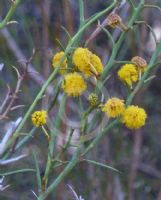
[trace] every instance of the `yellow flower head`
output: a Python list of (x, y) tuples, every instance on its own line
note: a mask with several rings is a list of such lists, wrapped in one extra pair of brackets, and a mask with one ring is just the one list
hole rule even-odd
[(70, 73), (66, 75), (65, 75), (64, 79), (62, 83), (62, 88), (67, 95), (70, 96), (76, 97), (79, 96), (86, 90), (87, 86), (82, 76), (75, 72), (74, 73)]
[[(52, 61), (52, 65), (54, 68), (58, 66), (59, 66), (59, 64), (61, 60), (64, 55), (64, 52), (62, 51), (57, 53), (53, 56)], [(63, 74), (66, 72), (67, 66), (67, 60), (66, 57), (60, 67), (61, 69), (60, 68), (60, 73)]]
[(125, 66), (124, 64), (118, 72), (118, 76), (121, 81), (126, 83), (128, 86), (132, 87), (132, 84), (138, 80), (139, 76), (139, 74), (134, 64), (125, 64)]
[(88, 96), (88, 100), (91, 106), (97, 106), (98, 104), (98, 98), (97, 94), (93, 93), (92, 93)]
[(91, 69), (94, 73), (94, 74), (98, 75), (102, 74), (103, 70), (103, 65), (100, 59), (97, 55), (93, 54), (91, 56), (91, 60), (90, 65), (91, 63)]
[(87, 76), (91, 76), (95, 74), (95, 75), (99, 75), (101, 74), (103, 70), (103, 66), (99, 57), (94, 54), (86, 48), (82, 48), (80, 47), (76, 49), (73, 55), (73, 63), (76, 67), (79, 70)]
[(108, 117), (114, 118), (119, 116), (123, 113), (125, 109), (124, 100), (122, 100), (118, 98), (112, 97), (114, 98), (110, 98), (104, 105), (103, 104), (102, 111), (106, 113)]
[(32, 115), (32, 121), (33, 125), (37, 127), (42, 126), (45, 124), (46, 124), (47, 120), (47, 112), (44, 110), (40, 110), (42, 111), (35, 111)]
[(132, 129), (137, 129), (145, 125), (145, 120), (146, 122), (147, 115), (144, 109), (142, 108), (137, 107), (139, 106), (130, 105), (132, 106), (128, 106), (127, 110), (126, 108), (125, 110), (122, 117), (122, 121), (125, 125), (127, 128)]

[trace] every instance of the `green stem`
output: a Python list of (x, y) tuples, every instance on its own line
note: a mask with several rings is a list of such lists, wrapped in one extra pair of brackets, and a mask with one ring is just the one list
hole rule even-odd
[(149, 75), (151, 71), (154, 67), (154, 63), (156, 62), (158, 54), (160, 53), (161, 49), (161, 41), (157, 46), (155, 51), (154, 52), (152, 56), (149, 64), (146, 70), (141, 79), (138, 83), (133, 91), (129, 96), (126, 102), (126, 105), (130, 105), (135, 95), (142, 86), (143, 85), (145, 80), (146, 80)]
[(135, 6), (133, 0), (128, 0), (129, 4), (131, 4), (132, 8), (135, 9)]
[[(4, 153), (16, 139), (20, 134), (20, 132), (27, 120), (31, 113), (35, 107), (38, 101), (41, 97), (49, 84), (54, 78), (58, 72), (59, 70), (58, 66), (52, 73), (42, 87), (42, 88), (31, 105), (23, 119), (18, 127), (16, 131), (13, 135), (13, 136), (8, 142), (5, 147)], [(64, 61), (65, 57), (68, 53), (73, 44), (79, 39), (79, 37), (88, 26), (89, 26), (99, 18), (103, 15), (109, 11), (116, 5), (117, 1), (115, 0), (114, 0), (112, 4), (104, 10), (100, 12), (92, 18), (85, 24), (81, 27), (75, 35), (70, 41), (67, 46), (65, 53), (60, 62), (60, 66), (63, 61)]]
[(79, 0), (79, 5), (80, 19), (80, 26), (81, 28), (84, 22), (84, 4), (83, 0)]
[[(139, 82), (134, 90), (129, 96), (127, 100), (126, 105), (129, 105), (132, 101), (134, 97), (137, 92), (141, 87), (144, 83), (144, 81), (148, 76), (153, 67), (159, 53), (160, 53), (161, 49), (161, 42), (160, 42), (157, 47), (154, 53), (153, 54), (147, 69), (142, 77), (142, 78)], [(82, 155), (83, 156), (89, 152), (101, 139), (109, 130), (119, 123), (119, 120), (117, 119), (113, 121), (103, 129), (104, 130), (100, 132), (96, 137), (89, 145), (84, 151)]]
[[(123, 32), (120, 37), (118, 41), (117, 41), (113, 47), (112, 54), (110, 58), (110, 59), (105, 67), (104, 71), (101, 77), (101, 80), (104, 80), (107, 76), (109, 72), (112, 67), (118, 52), (119, 52), (119, 50), (124, 39), (126, 34), (126, 32)], [(135, 8), (132, 16), (130, 22), (129, 20), (128, 26), (129, 28), (132, 27), (133, 24), (141, 12), (141, 11), (143, 8), (144, 4), (144, 0), (141, 0), (141, 1), (138, 6), (139, 7)]]
[(21, 169), (17, 170), (9, 172), (4, 173), (0, 173), (0, 176), (7, 176), (19, 173), (30, 172), (34, 172), (35, 174), (35, 169)]
[(69, 173), (78, 162), (79, 161), (79, 157), (81, 150), (81, 144), (80, 144), (73, 156), (71, 160), (67, 166), (65, 168), (55, 180), (47, 189), (46, 192), (39, 196), (38, 200), (45, 200), (50, 193), (53, 192), (64, 178), (64, 177), (68, 175)]
[(49, 134), (44, 126), (41, 126), (42, 129), (44, 133), (48, 140), (49, 142), (50, 140), (50, 135)]
[(56, 142), (56, 138), (59, 132), (60, 127), (61, 123), (61, 121), (64, 111), (66, 100), (66, 95), (63, 95), (59, 108), (58, 116), (57, 116), (54, 129), (51, 133), (51, 138), (49, 144), (48, 152), (48, 156), (46, 168), (44, 177), (43, 178), (43, 183), (42, 181), (43, 188), (46, 188), (48, 181), (49, 176), (52, 165), (52, 161), (53, 153)]
[(156, 5), (150, 5), (146, 4), (145, 3), (144, 8), (155, 8), (159, 10), (160, 11), (161, 11), (161, 7), (160, 7)]
[(60, 68), (55, 68), (54, 72), (53, 72), (49, 78), (42, 87), (42, 88), (31, 105), (27, 112), (22, 120), (20, 124), (16, 130), (16, 131), (13, 135), (13, 136), (6, 144), (4, 152), (8, 149), (20, 134), (20, 132), (27, 120), (31, 113), (35, 107), (37, 103), (42, 96), (44, 92), (49, 84), (53, 79), (56, 75), (59, 69)]
[(12, 3), (12, 5), (9, 10), (7, 14), (4, 19), (0, 22), (0, 29), (4, 28), (10, 20), (14, 13), (19, 4), (20, 4), (21, 0), (16, 0), (16, 1)]
[(117, 119), (113, 121), (109, 124), (99, 133), (97, 133), (97, 135), (93, 141), (88, 145), (82, 154), (82, 156), (83, 156), (89, 152), (89, 151), (95, 147), (97, 143), (101, 140), (104, 135), (116, 125), (119, 123), (119, 120)]

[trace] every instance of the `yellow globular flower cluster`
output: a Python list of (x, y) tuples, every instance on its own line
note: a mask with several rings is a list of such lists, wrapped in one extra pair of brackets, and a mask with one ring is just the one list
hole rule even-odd
[(106, 115), (110, 118), (114, 118), (118, 117), (123, 113), (125, 109), (124, 100), (118, 99), (120, 98), (112, 97), (114, 98), (110, 98), (104, 105), (103, 104), (102, 111), (106, 113)]
[(117, 73), (120, 80), (125, 83), (130, 87), (132, 87), (133, 83), (137, 82), (139, 78), (139, 74), (137, 69), (136, 68), (134, 64), (126, 64), (122, 66), (118, 72), (119, 73)]
[(81, 72), (88, 77), (89, 77), (93, 75), (99, 76), (98, 75), (102, 74), (103, 70), (103, 65), (100, 59), (97, 55), (94, 54), (86, 48), (83, 48), (79, 47), (74, 51), (72, 59), (74, 66)]
[(128, 106), (125, 110), (122, 116), (122, 123), (125, 124), (126, 127), (130, 129), (136, 129), (140, 128), (145, 125), (145, 122), (147, 118), (147, 115), (144, 109), (142, 108), (137, 107), (139, 106), (130, 105), (132, 106)]
[[(102, 74), (103, 70), (103, 65), (100, 58), (95, 54), (94, 54), (89, 50), (86, 48), (78, 47), (74, 52), (69, 60), (69, 62), (67, 62), (67, 57), (64, 58), (63, 62), (60, 61), (63, 59), (64, 53), (65, 52), (61, 51), (55, 54), (52, 59), (52, 65), (55, 69), (55, 67), (60, 67), (60, 71), (59, 72), (64, 76), (62, 84), (62, 88), (67, 95), (70, 96), (76, 97), (82, 95), (82, 93), (86, 90), (87, 86), (85, 79), (92, 76), (98, 78), (98, 76)], [(68, 68), (68, 64), (70, 65), (74, 65), (69, 67), (71, 68)], [(77, 73), (80, 72), (80, 74)]]
[[(52, 65), (55, 69), (55, 67), (59, 67), (60, 62), (63, 56), (64, 56), (64, 52), (62, 51), (61, 51), (57, 53), (53, 56), (52, 61)], [(63, 74), (66, 72), (67, 66), (67, 60), (65, 57), (64, 60), (61, 65), (60, 68), (60, 73)]]
[(110, 98), (102, 107), (102, 111), (106, 113), (106, 115), (110, 118), (115, 118), (120, 117), (121, 121), (127, 128), (132, 129), (136, 129), (140, 128), (145, 125), (145, 124), (147, 117), (146, 111), (142, 108), (140, 108), (137, 106), (131, 105), (126, 108), (124, 102), (125, 101), (118, 98), (114, 97), (112, 98)]
[(126, 64), (121, 67), (117, 74), (118, 74), (119, 79), (123, 82), (127, 84), (128, 86), (132, 88), (133, 83), (134, 83), (141, 79), (141, 76), (145, 71), (148, 65), (146, 60), (141, 57), (137, 56), (134, 56), (131, 60), (132, 64)]
[(64, 79), (62, 83), (62, 88), (67, 95), (70, 96), (76, 97), (81, 95), (86, 89), (87, 87), (86, 83), (81, 75), (76, 72), (72, 73), (70, 73), (66, 75), (65, 75)]
[(36, 111), (33, 113), (31, 118), (32, 120), (33, 125), (37, 127), (42, 126), (45, 124), (46, 124), (47, 120), (47, 112), (44, 110), (40, 110), (42, 111)]
[(97, 55), (93, 54), (91, 56), (91, 65), (90, 63), (91, 67), (92, 70), (92, 65), (95, 70), (95, 74), (98, 75), (102, 74), (103, 70), (103, 65), (100, 59)]

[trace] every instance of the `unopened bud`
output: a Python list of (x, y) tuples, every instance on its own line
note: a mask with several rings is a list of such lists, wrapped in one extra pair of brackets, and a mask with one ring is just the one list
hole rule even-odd
[(88, 96), (88, 100), (91, 106), (93, 106), (93, 107), (98, 105), (98, 103), (99, 103), (97, 94), (93, 93), (92, 93)]

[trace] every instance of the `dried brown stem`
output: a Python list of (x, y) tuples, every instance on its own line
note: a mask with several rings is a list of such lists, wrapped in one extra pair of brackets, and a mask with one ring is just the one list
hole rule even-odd
[[(0, 120), (1, 120), (7, 117), (8, 114), (11, 109), (12, 108), (15, 101), (15, 99), (16, 99), (20, 89), (22, 81), (23, 81), (24, 77), (24, 75), (19, 76), (21, 75), (19, 73), (17, 70), (18, 79), (15, 90), (12, 95), (8, 95), (8, 99), (5, 99), (6, 103), (8, 100), (9, 102), (2, 115), (0, 115)], [(9, 100), (10, 98), (10, 102)]]
[[(25, 71), (26, 69), (26, 63), (27, 60), (25, 56), (18, 46), (14, 39), (9, 32), (7, 28), (3, 28), (0, 32), (5, 39), (7, 43), (8, 46), (13, 53), (14, 55), (17, 59), (18, 60), (25, 61), (23, 64), (22, 62), (22, 67)], [(38, 73), (35, 69), (35, 68), (31, 63), (31, 61), (28, 65), (27, 70), (28, 68), (28, 74), (32, 80), (34, 80), (38, 85), (42, 86), (44, 84), (45, 80), (42, 76), (42, 75)], [(52, 94), (53, 92), (53, 87), (50, 85), (48, 86), (46, 92), (47, 90), (48, 94)]]

